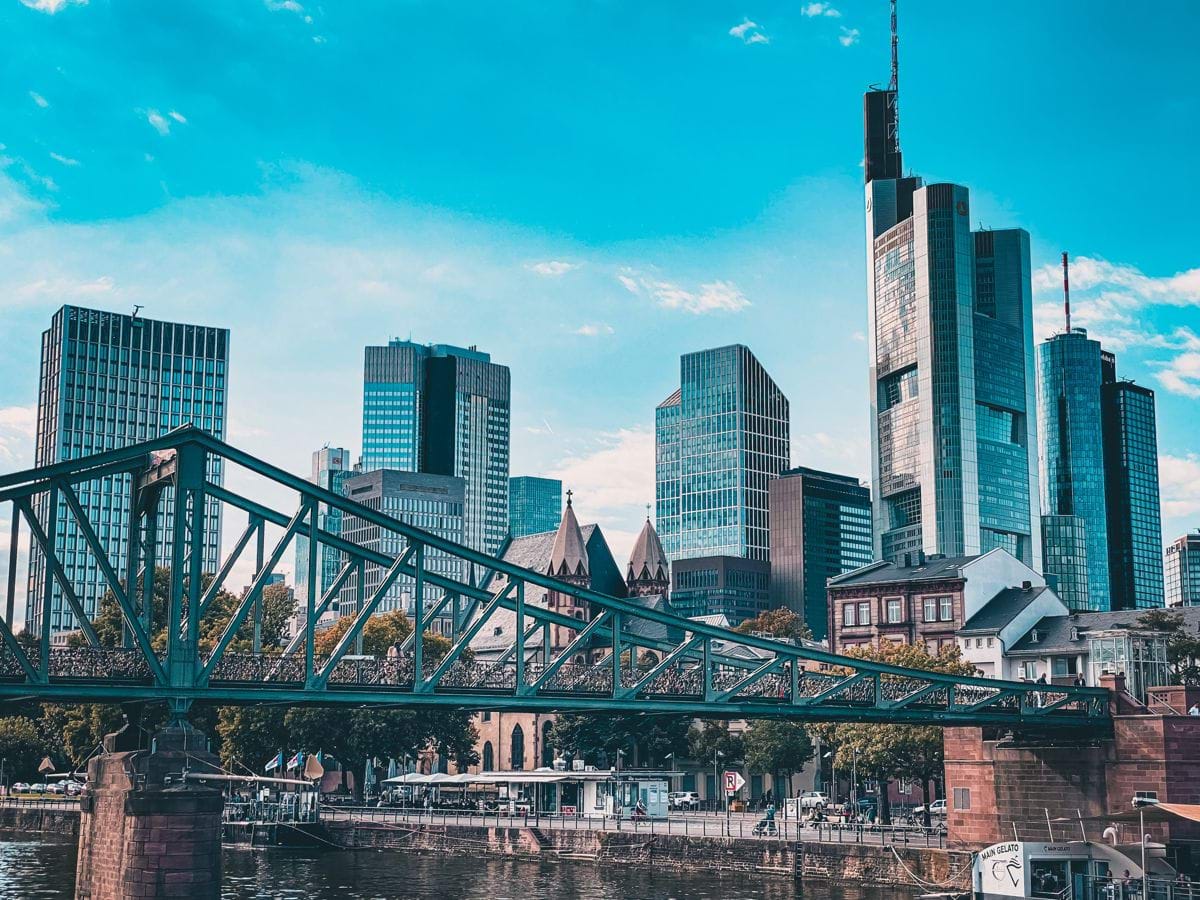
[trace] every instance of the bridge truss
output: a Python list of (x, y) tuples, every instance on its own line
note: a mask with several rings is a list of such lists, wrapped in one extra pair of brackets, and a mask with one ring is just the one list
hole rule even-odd
[[(194, 701), (407, 707), (431, 705), (465, 709), (671, 713), (709, 717), (1077, 728), (1108, 724), (1108, 699), (1104, 689), (1033, 685), (904, 669), (732, 631), (558, 581), (422, 531), (281, 470), (190, 426), (153, 441), (0, 477), (0, 503), (11, 506), (7, 618), (0, 622), (0, 698), (77, 702), (167, 701), (181, 715)], [(262, 591), (295, 541), (309, 541), (307, 586), (298, 633), (284, 652), (260, 648)], [(392, 605), (402, 584), (415, 630), (405, 642), (379, 658), (354, 653), (369, 616)], [(44, 562), (28, 600), (39, 605), (39, 633), (17, 637), (12, 629), (21, 525)], [(80, 573), (98, 572), (122, 613), (124, 636), (117, 646), (103, 646), (81, 601)], [(204, 531), (218, 509), (227, 522), (245, 517), (245, 525), (213, 573), (202, 572)], [(376, 529), (385, 538), (365, 547), (321, 528), (320, 510), (336, 510)], [(318, 654), (310, 637), (338, 598), (355, 618), (331, 652)], [(124, 521), (104, 521), (100, 508), (80, 503), (80, 484), (129, 497)], [(52, 642), (53, 603), (71, 612), (87, 646), (65, 647)], [(503, 617), (514, 640), (485, 659), (471, 651), (471, 643)], [(214, 599), (238, 567), (253, 574), (250, 585), (233, 609), (218, 613)], [(582, 619), (525, 599), (550, 590), (589, 611)], [(320, 591), (318, 561), (327, 546), (340, 555), (341, 569), (328, 590)], [(170, 571), (166, 609), (154, 612), (152, 576), (159, 567)], [(88, 555), (89, 566), (64, 556), (65, 517)], [(272, 501), (256, 500), (213, 479), (218, 470), (239, 484), (254, 482)], [(445, 654), (426, 654), (423, 635), (442, 628), (452, 643)], [(247, 652), (230, 647), (251, 622), (255, 639)], [(456, 560), (462, 577), (449, 577), (436, 561)], [(202, 643), (202, 626), (220, 637)]]

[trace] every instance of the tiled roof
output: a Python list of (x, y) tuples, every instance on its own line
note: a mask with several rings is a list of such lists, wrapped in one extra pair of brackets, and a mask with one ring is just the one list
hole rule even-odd
[(979, 631), (999, 631), (1039, 597), (1050, 589), (1043, 586), (1035, 586), (1027, 590), (1018, 587), (1008, 588), (1001, 591), (963, 625), (960, 633)]
[[(502, 554), (502, 559), (514, 565), (544, 574), (549, 566), (557, 531), (546, 531), (512, 539)], [(516, 617), (515, 612), (501, 608), (494, 612), (487, 623), (471, 642), (471, 647), (478, 651), (492, 651), (506, 649), (514, 640)], [(547, 589), (539, 585), (526, 583), (525, 604), (546, 607)], [(580, 532), (585, 548), (598, 527), (594, 523), (580, 527)], [(493, 592), (505, 583), (502, 577), (496, 577), (487, 586)], [(540, 641), (540, 637), (535, 636), (530, 641)], [(501, 629), (500, 635), (495, 633), (497, 627)]]
[(661, 543), (654, 527), (648, 517), (636, 541), (629, 561), (627, 581), (667, 581), (669, 568)]
[[(1009, 653), (1043, 653), (1068, 652), (1086, 647), (1089, 634), (1113, 630), (1136, 630), (1140, 628), (1138, 620), (1147, 610), (1125, 610), (1114, 612), (1095, 612), (1043, 618), (1025, 635), (1010, 648)], [(1194, 633), (1200, 632), (1200, 607), (1177, 607), (1167, 611), (1183, 614), (1186, 628)], [(1037, 642), (1031, 640), (1033, 630), (1038, 632)]]
[(921, 565), (909, 567), (900, 566), (893, 562), (879, 561), (858, 569), (830, 579), (828, 584), (832, 586), (895, 582), (917, 582), (962, 577), (962, 568), (980, 557), (976, 555), (955, 557), (931, 558)]
[(568, 492), (568, 501), (557, 531), (555, 535), (549, 560), (539, 571), (556, 576), (586, 576), (589, 571), (586, 544), (579, 527)]

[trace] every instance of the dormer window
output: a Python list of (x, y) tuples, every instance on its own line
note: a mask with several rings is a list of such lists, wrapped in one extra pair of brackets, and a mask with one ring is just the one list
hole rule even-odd
[(1035, 627), (1030, 633), (1030, 642), (1035, 644), (1039, 642), (1040, 636), (1038, 631)]
[(1079, 640), (1079, 629), (1076, 627), (1072, 627), (1070, 633), (1070, 641), (1074, 642)]

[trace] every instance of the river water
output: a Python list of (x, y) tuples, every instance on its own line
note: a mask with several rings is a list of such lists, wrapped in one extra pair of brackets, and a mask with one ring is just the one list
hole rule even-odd
[[(801, 888), (786, 879), (727, 873), (693, 873), (584, 862), (507, 861), (462, 855), (415, 854), (396, 851), (334, 851), (313, 853), (278, 850), (227, 850), (224, 856), (223, 899), (228, 900), (384, 900), (391, 898), (456, 900), (668, 900), (687, 898), (716, 900), (911, 900), (915, 893), (864, 887), (811, 883)], [(75, 848), (73, 843), (5, 838), (0, 841), (0, 900), (70, 899), (73, 895)]]

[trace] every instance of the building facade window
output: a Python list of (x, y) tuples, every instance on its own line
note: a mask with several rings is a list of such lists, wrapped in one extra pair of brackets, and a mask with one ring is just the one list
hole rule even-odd
[(886, 621), (890, 624), (894, 624), (902, 622), (902, 598), (890, 598), (886, 600)]
[(856, 605), (852, 603), (843, 604), (843, 627), (852, 627), (856, 625)]
[(857, 612), (858, 618), (858, 624), (861, 626), (871, 624), (871, 606), (869, 601), (858, 602), (858, 608)]
[(953, 601), (951, 597), (943, 597), (939, 599), (939, 621), (946, 622), (952, 621), (953, 617)]
[(516, 725), (511, 734), (511, 769), (514, 771), (520, 771), (524, 769), (525, 743), (523, 730), (520, 725)]
[(494, 771), (494, 751), (492, 743), (489, 741), (483, 745), (482, 760), (482, 771)]
[(923, 620), (926, 622), (933, 622), (937, 621), (937, 615), (938, 605), (937, 598), (931, 597), (926, 597), (923, 601)]

